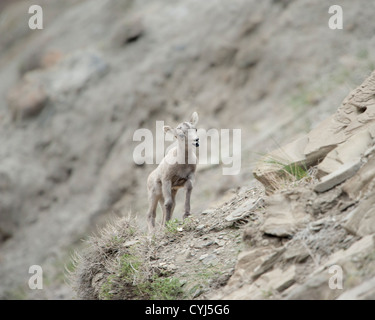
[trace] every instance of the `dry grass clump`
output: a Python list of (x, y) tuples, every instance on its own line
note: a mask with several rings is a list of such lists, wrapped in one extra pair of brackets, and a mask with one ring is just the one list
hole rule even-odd
[(283, 160), (274, 158), (270, 156), (266, 156), (263, 160), (264, 164), (269, 166), (272, 170), (268, 173), (263, 175), (266, 177), (267, 181), (268, 188), (267, 189), (268, 193), (272, 193), (281, 191), (296, 187), (311, 185), (317, 181), (316, 176), (317, 171), (316, 167), (307, 167), (307, 165), (303, 163), (298, 164), (296, 163), (287, 163)]
[(70, 276), (73, 288), (77, 291), (78, 298), (89, 300), (113, 300), (122, 299), (126, 300), (135, 299), (175, 299), (181, 297), (182, 293), (181, 285), (178, 279), (171, 278), (159, 273), (151, 267), (150, 260), (150, 255), (152, 244), (147, 236), (140, 232), (134, 221), (128, 218), (119, 218), (111, 222), (101, 231), (99, 235), (93, 236), (87, 241), (89, 247), (81, 254), (76, 253), (74, 258), (75, 270)]

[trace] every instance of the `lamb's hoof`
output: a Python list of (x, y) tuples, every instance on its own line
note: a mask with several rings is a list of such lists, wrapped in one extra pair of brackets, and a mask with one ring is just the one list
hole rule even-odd
[(183, 219), (185, 219), (191, 215), (190, 213), (186, 213), (183, 215)]

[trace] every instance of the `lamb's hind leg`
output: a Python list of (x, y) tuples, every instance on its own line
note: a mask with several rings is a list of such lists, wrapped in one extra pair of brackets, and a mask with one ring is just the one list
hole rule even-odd
[(163, 214), (162, 226), (163, 225), (164, 225), (171, 219), (173, 212), (173, 211), (175, 204), (175, 194), (172, 190), (171, 183), (171, 181), (165, 181), (162, 186), (162, 191), (164, 199)]
[(150, 233), (153, 232), (153, 231), (155, 227), (156, 211), (158, 202), (160, 197), (160, 195), (153, 194), (149, 194), (149, 207), (147, 215), (148, 219), (148, 229)]
[(190, 214), (190, 202), (191, 194), (193, 187), (191, 179), (188, 179), (185, 184), (186, 193), (185, 206), (185, 211), (183, 217), (183, 219), (187, 218)]
[(164, 226), (165, 222), (166, 213), (166, 209), (164, 205), (164, 203), (165, 201), (163, 196), (162, 195), (159, 199), (159, 203), (162, 209), (162, 226)]

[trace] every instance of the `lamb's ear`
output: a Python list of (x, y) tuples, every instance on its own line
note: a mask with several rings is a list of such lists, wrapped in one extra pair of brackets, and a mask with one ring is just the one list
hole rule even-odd
[(198, 123), (199, 119), (197, 112), (194, 112), (191, 117), (190, 123), (191, 123), (195, 128)]
[(168, 126), (164, 126), (163, 129), (165, 133), (171, 132), (170, 133), (174, 136), (176, 136), (175, 128), (174, 130), (172, 127)]

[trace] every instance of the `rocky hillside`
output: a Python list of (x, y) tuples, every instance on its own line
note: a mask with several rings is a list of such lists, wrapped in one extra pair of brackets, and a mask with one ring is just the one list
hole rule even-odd
[[(301, 146), (301, 139), (267, 155), (255, 169), (268, 184), (242, 188), (222, 199), (221, 203), (183, 222), (171, 221), (164, 231), (152, 237), (139, 234), (129, 220), (116, 221), (99, 236), (90, 239), (90, 248), (77, 258), (77, 268), (73, 278), (79, 297), (87, 299), (173, 299), (177, 298), (224, 299), (375, 299), (375, 212), (374, 208), (375, 146), (375, 117), (372, 110), (375, 105), (375, 72), (362, 85), (349, 94), (335, 114), (307, 135), (307, 145)], [(310, 165), (295, 155), (309, 157), (309, 143), (315, 144), (316, 165)], [(267, 160), (271, 157), (279, 161), (272, 171)], [(275, 153), (281, 150), (291, 157), (276, 158)], [(270, 186), (274, 187), (267, 196), (261, 191)], [(319, 130), (319, 139), (313, 139), (315, 130)], [(333, 143), (333, 136), (340, 139)]]
[[(144, 216), (147, 209), (145, 181), (155, 165), (136, 165), (132, 156), (136, 144), (132, 136), (139, 127), (154, 130), (157, 119), (173, 126), (188, 117), (193, 109), (199, 112), (201, 128), (217, 128), (242, 129), (242, 163), (240, 175), (222, 176), (222, 165), (199, 166), (192, 201), (193, 217), (189, 227), (177, 226), (190, 233), (175, 232), (159, 241), (176, 243), (183, 238), (197, 239), (197, 245), (192, 239), (192, 262), (218, 261), (217, 266), (223, 265), (222, 277), (215, 282), (221, 287), (232, 274), (239, 250), (246, 250), (241, 241), (243, 229), (251, 217), (260, 224), (264, 222), (263, 207), (270, 201), (276, 205), (287, 195), (279, 195), (279, 199), (265, 197), (281, 187), (275, 164), (285, 166), (289, 175), (297, 164), (315, 180), (336, 171), (341, 160), (341, 145), (371, 118), (371, 107), (368, 114), (360, 106), (348, 116), (350, 124), (319, 147), (322, 130), (335, 130), (345, 125), (345, 120), (336, 128), (317, 127), (319, 123), (330, 116), (351, 89), (356, 87), (375, 69), (374, 42), (374, 25), (362, 21), (372, 21), (375, 9), (365, 1), (342, 1), (345, 20), (344, 30), (328, 29), (328, 5), (326, 1), (226, 0), (215, 1), (157, 0), (153, 1), (77, 0), (1, 1), (0, 25), (0, 298), (71, 298), (76, 295), (64, 281), (65, 266), (71, 270), (70, 255), (94, 230), (112, 216), (137, 216), (137, 245), (143, 244)], [(297, 138), (301, 138), (288, 146), (288, 159), (280, 158), (279, 150), (260, 165), (254, 174), (266, 187), (265, 191), (256, 185), (252, 174), (259, 157)], [(44, 30), (28, 29), (28, 9), (31, 4), (41, 4), (44, 15)], [(30, 265), (42, 265), (45, 279), (43, 290), (30, 290), (27, 286)], [(224, 219), (231, 214), (243, 202), (248, 200), (258, 209), (235, 223)], [(286, 234), (260, 240), (269, 249), (295, 239), (295, 235)], [(229, 189), (239, 193), (224, 207), (213, 204), (228, 195)], [(220, 294), (209, 283), (192, 295)], [(176, 266), (176, 276), (183, 277), (176, 261), (161, 258), (158, 262)], [(211, 225), (220, 225), (215, 233), (205, 239), (204, 231)], [(363, 143), (354, 142), (361, 154), (370, 140), (368, 132)], [(325, 212), (330, 205), (317, 201), (313, 210)], [(186, 241), (180, 259), (185, 260), (191, 245)], [(344, 119), (350, 112), (342, 107), (336, 117)], [(181, 199), (178, 199), (175, 217), (181, 219)], [(111, 273), (106, 271), (97, 282), (102, 283)], [(348, 246), (358, 238), (352, 237), (344, 243)], [(205, 214), (200, 214), (211, 207), (217, 211)], [(313, 168), (324, 158), (316, 169), (304, 170), (306, 166)], [(358, 106), (372, 99), (356, 101)], [(331, 190), (327, 194), (328, 199), (335, 198)], [(335, 199), (341, 204), (343, 193)], [(354, 171), (360, 164), (352, 162)], [(220, 259), (216, 249), (222, 249)], [(326, 222), (332, 228), (336, 223)], [(357, 113), (359, 118), (352, 122)]]

